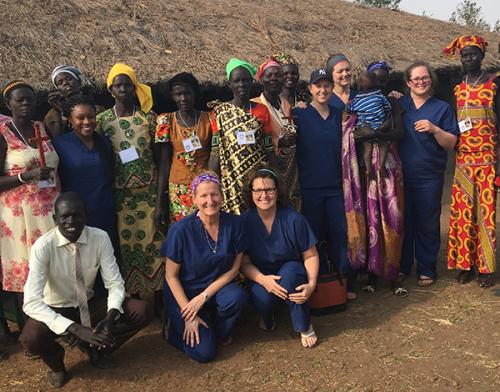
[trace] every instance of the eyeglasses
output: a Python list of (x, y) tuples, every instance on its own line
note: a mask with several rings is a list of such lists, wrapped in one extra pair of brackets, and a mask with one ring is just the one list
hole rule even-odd
[(252, 192), (259, 196), (263, 194), (264, 193), (267, 195), (274, 195), (275, 191), (276, 193), (276, 188), (274, 187), (272, 188), (260, 188), (252, 189)]
[(410, 79), (411, 82), (415, 84), (423, 83), (427, 83), (427, 82), (431, 81), (431, 77), (427, 75), (422, 77), (417, 77)]

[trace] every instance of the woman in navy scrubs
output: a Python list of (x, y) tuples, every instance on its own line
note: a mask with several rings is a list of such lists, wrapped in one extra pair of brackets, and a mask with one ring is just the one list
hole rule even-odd
[(68, 120), (73, 131), (54, 138), (52, 142), (59, 156), (60, 161), (58, 171), (61, 182), (62, 192), (74, 191), (80, 194), (85, 202), (87, 213), (87, 225), (99, 228), (107, 232), (112, 242), (115, 252), (119, 252), (119, 245), (116, 222), (116, 212), (113, 189), (113, 178), (114, 158), (110, 140), (95, 132), (97, 124), (96, 119), (96, 109), (93, 102), (89, 97), (81, 95), (73, 95), (63, 105), (64, 115)]
[(333, 93), (329, 100), (329, 104), (333, 107), (342, 112), (344, 111), (348, 103), (358, 92), (352, 89), (351, 90), (352, 74), (352, 67), (348, 58), (343, 54), (333, 54), (327, 61), (325, 69), (327, 73), (331, 78), (333, 82)]
[(250, 176), (244, 189), (244, 197), (249, 208), (242, 216), (245, 226), (245, 234), (248, 239), (248, 250), (243, 259), (241, 271), (250, 282), (250, 300), (261, 317), (260, 328), (271, 332), (275, 327), (274, 312), (283, 300), (289, 307), (293, 329), (301, 334), (302, 345), (308, 349), (317, 345), (317, 337), (310, 320), (308, 307), (306, 302), (315, 290), (319, 265), (319, 259), (315, 245), (316, 239), (305, 218), (288, 205), (286, 194), (275, 171), (266, 166), (253, 172)]
[[(312, 102), (304, 108), (295, 108), (293, 112), (294, 120), (297, 127), (297, 161), (302, 200), (303, 213), (310, 225), (319, 243), (325, 242), (329, 244), (332, 258), (338, 270), (349, 274), (348, 285), (348, 297), (354, 300), (355, 296), (352, 286), (353, 282), (352, 275), (347, 253), (347, 229), (342, 184), (341, 142), (342, 130), (342, 112), (328, 104), (333, 91), (332, 78), (325, 69), (318, 69), (311, 74), (309, 87), (312, 97)], [(320, 273), (328, 272), (326, 255), (320, 254)]]
[(416, 62), (407, 69), (406, 74), (407, 83), (410, 93), (398, 99), (403, 111), (404, 135), (399, 144), (399, 152), (403, 167), (405, 212), (404, 217), (404, 238), (401, 265), (401, 272), (407, 276), (411, 273), (412, 266), (415, 258), (417, 263), (418, 286), (425, 287), (432, 285), (437, 279), (436, 269), (437, 257), (440, 245), (440, 227), (441, 201), (447, 157), (447, 150), (454, 149), (459, 131), (454, 111), (447, 103), (433, 96), (432, 89), (434, 78), (429, 66), (423, 62)]
[(166, 282), (164, 286), (164, 301), (169, 319), (167, 338), (172, 345), (183, 351), (191, 358), (200, 362), (209, 362), (216, 356), (217, 340), (224, 346), (232, 342), (231, 334), (233, 327), (247, 300), (246, 292), (233, 281), (240, 268), (242, 253), (246, 249), (240, 217), (220, 211), (223, 199), (218, 178), (215, 173), (205, 172), (194, 179), (192, 185), (193, 200), (199, 211), (184, 218), (172, 226), (162, 247), (162, 253), (166, 258)]

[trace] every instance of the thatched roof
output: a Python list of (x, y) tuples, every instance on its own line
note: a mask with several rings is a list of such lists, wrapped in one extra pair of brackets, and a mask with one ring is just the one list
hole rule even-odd
[[(168, 78), (178, 71), (192, 71), (200, 80), (223, 81), (226, 61), (234, 55), (258, 64), (276, 48), (290, 53), (300, 62), (303, 76), (324, 63), (329, 54), (340, 51), (348, 55), (354, 64), (363, 65), (375, 59), (384, 59), (400, 70), (416, 59), (426, 60), (437, 66), (458, 64), (440, 55), (440, 50), (455, 36), (473, 31), (461, 26), (397, 11), (374, 9), (334, 0), (317, 0), (313, 2), (290, 0), (286, 1), (176, 0), (102, 0), (98, 1), (78, 0), (57, 1), (53, 0), (3, 0), (2, 5), (3, 22), (0, 26), (0, 79), (24, 79), (39, 87), (48, 87), (51, 69), (58, 64), (66, 63), (78, 66), (89, 76), (102, 81), (110, 67), (117, 61), (125, 62), (137, 69), (140, 79), (152, 82)], [(485, 62), (487, 66), (500, 67), (498, 54), (500, 35), (482, 31), (490, 46)]]

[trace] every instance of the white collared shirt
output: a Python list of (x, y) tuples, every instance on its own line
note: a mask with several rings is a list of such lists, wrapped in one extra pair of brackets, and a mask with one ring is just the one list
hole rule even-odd
[[(55, 227), (40, 237), (32, 246), (31, 253), (28, 278), (24, 288), (24, 301), (23, 310), (29, 317), (46, 324), (55, 334), (63, 334), (74, 321), (68, 319), (53, 311), (50, 307), (77, 307), (78, 303), (75, 290), (76, 282), (74, 256), (69, 246), (70, 242)], [(80, 236), (76, 242), (79, 246), (80, 255), (87, 295), (89, 300), (95, 295), (93, 289), (97, 273), (99, 269), (105, 286), (108, 291), (108, 310), (115, 309), (123, 313), (122, 306), (125, 296), (124, 282), (122, 278), (113, 252), (113, 248), (109, 237), (105, 231), (93, 227), (85, 226)]]

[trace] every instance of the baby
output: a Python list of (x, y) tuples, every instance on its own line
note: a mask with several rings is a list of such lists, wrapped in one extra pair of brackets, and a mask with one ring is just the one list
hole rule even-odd
[[(391, 115), (391, 106), (388, 100), (377, 87), (376, 74), (369, 72), (365, 72), (358, 77), (357, 84), (359, 92), (352, 100), (348, 108), (350, 113), (355, 113), (357, 116), (357, 126), (361, 126), (367, 124), (374, 130), (376, 135), (379, 131), (379, 129), (384, 122)], [(380, 174), (385, 177), (385, 165), (387, 157), (389, 142), (378, 140), (376, 139), (363, 142), (363, 158), (367, 175), (372, 175), (372, 160), (373, 144), (377, 143), (379, 148), (380, 160)]]

